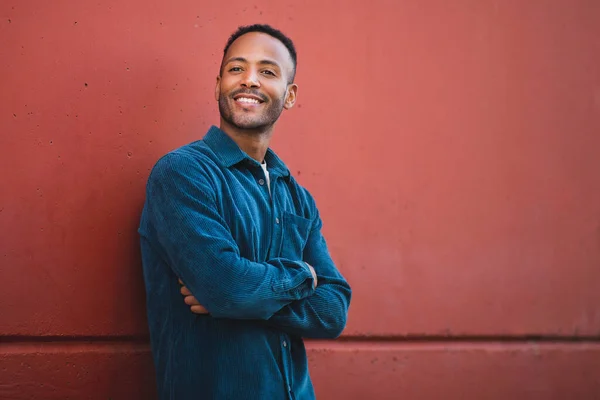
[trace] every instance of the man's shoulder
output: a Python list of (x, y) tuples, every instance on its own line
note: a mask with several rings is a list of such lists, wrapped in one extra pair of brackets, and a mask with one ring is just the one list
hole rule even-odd
[(182, 162), (180, 163), (190, 162), (205, 163), (214, 161), (214, 154), (210, 148), (206, 144), (203, 140), (196, 140), (196, 141), (186, 144), (165, 153), (157, 162), (157, 164), (168, 161), (169, 162)]
[(291, 195), (296, 199), (296, 203), (300, 205), (304, 210), (304, 214), (308, 215), (312, 215), (318, 212), (316, 201), (309, 189), (302, 185), (294, 176), (290, 174), (289, 179), (289, 186)]
[(198, 140), (172, 150), (160, 157), (156, 162), (152, 169), (151, 176), (165, 172), (181, 171), (192, 170), (208, 172), (217, 168), (215, 156), (211, 149), (205, 144), (203, 140)]
[(304, 196), (312, 198), (312, 196), (309, 190), (299, 182), (297, 178), (295, 177), (290, 173), (288, 180), (289, 180), (290, 184), (291, 185), (296, 189), (297, 195)]

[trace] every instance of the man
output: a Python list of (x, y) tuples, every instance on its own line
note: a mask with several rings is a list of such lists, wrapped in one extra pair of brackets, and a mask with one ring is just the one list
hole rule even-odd
[(146, 199), (139, 229), (147, 297), (147, 310), (160, 399), (258, 399), (262, 400), (315, 399), (302, 338), (337, 338), (344, 329), (352, 291), (333, 263), (321, 232), (322, 223), (313, 198), (291, 175), (285, 165), (269, 147), (274, 127), (282, 111), (294, 107), (298, 89), (295, 83), (296, 52), (292, 41), (279, 31), (267, 25), (254, 25), (239, 28), (227, 41), (215, 91), (220, 113), (220, 128), (211, 127), (204, 138), (168, 153), (157, 162), (148, 178)]

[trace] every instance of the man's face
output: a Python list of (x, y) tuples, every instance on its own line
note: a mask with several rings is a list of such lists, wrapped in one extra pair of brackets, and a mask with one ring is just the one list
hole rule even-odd
[(239, 129), (255, 129), (268, 128), (276, 122), (284, 108), (289, 109), (295, 104), (297, 85), (288, 83), (293, 73), (293, 63), (286, 47), (278, 40), (266, 34), (255, 32), (243, 35), (234, 41), (224, 56), (221, 73), (217, 80), (215, 95), (218, 102), (221, 118), (228, 124)]

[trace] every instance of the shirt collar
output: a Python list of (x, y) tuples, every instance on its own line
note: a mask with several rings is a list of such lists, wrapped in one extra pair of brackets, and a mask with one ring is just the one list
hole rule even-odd
[[(227, 134), (217, 127), (213, 125), (209, 129), (203, 140), (214, 153), (216, 154), (223, 166), (229, 168), (243, 161), (245, 161), (260, 168), (260, 163), (248, 156)], [(283, 177), (290, 177), (289, 170), (282, 160), (269, 147), (265, 155), (265, 160), (268, 166), (270, 174), (274, 174)]]

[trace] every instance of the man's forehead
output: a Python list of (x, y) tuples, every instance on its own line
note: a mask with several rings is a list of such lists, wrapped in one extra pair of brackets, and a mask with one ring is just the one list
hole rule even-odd
[(266, 59), (270, 59), (276, 62), (282, 66), (292, 68), (293, 64), (289, 52), (283, 43), (270, 35), (258, 32), (250, 32), (239, 37), (232, 43), (224, 57), (225, 62), (232, 58), (243, 58), (251, 62)]

